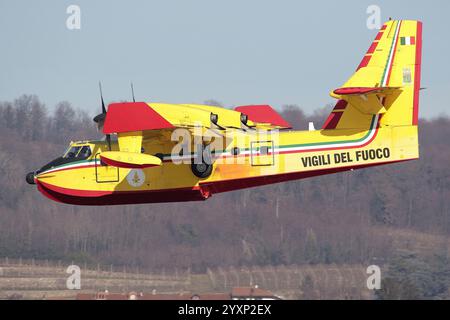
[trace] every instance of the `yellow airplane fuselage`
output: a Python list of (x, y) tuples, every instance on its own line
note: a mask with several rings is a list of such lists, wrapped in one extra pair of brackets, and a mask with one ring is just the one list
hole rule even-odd
[[(107, 150), (106, 142), (77, 142), (71, 146), (90, 146), (93, 151), (91, 156), (85, 159), (64, 164), (38, 174), (35, 178), (40, 190), (54, 200), (74, 204), (98, 205), (203, 200), (216, 193), (325, 174), (418, 158), (417, 126), (384, 127), (379, 124), (379, 116), (374, 115), (369, 130), (349, 129), (319, 130), (313, 131), (278, 131), (244, 132), (238, 129), (232, 134), (234, 138), (224, 150), (214, 150), (215, 159), (211, 175), (203, 179), (195, 176), (191, 170), (190, 159), (185, 163), (174, 163), (173, 159), (179, 158), (178, 154), (171, 153), (176, 143), (164, 144), (157, 139), (143, 142), (143, 147), (146, 152), (163, 155), (162, 165), (139, 169), (119, 168), (102, 164), (98, 156)], [(265, 153), (260, 154), (260, 148), (266, 146)], [(113, 143), (112, 150), (117, 149), (117, 144)]]
[[(112, 104), (93, 120), (100, 124), (107, 137), (107, 141), (73, 142), (66, 154), (27, 176), (27, 182), (36, 184), (42, 193), (53, 200), (71, 204), (100, 205), (204, 200), (216, 193), (378, 165), (415, 159), (419, 158), (418, 121), (422, 45), (422, 22), (409, 20), (389, 20), (379, 31), (355, 72), (342, 87), (331, 92), (331, 96), (339, 100), (321, 130), (292, 131), (289, 124), (269, 106), (241, 106), (232, 110), (211, 106), (187, 104), (170, 104), (137, 102)], [(117, 142), (109, 143), (110, 135), (117, 135)]]

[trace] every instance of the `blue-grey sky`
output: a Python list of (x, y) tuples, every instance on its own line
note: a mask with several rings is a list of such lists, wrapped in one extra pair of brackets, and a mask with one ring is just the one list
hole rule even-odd
[[(309, 112), (334, 101), (328, 94), (330, 90), (338, 87), (351, 75), (377, 32), (366, 28), (367, 7), (372, 4), (380, 6), (383, 21), (389, 18), (419, 19), (424, 22), (423, 72), (422, 83), (429, 90), (422, 91), (420, 116), (433, 117), (443, 113), (450, 116), (450, 75), (448, 23), (450, 1), (382, 1), (372, 0), (322, 1), (203, 0), (127, 1), (85, 0), (44, 0), (36, 1), (0, 0), (0, 100), (11, 100), (24, 93), (37, 94), (50, 110), (58, 101), (65, 100), (94, 114), (99, 111), (98, 80), (102, 81), (106, 101), (130, 100), (129, 82), (133, 80), (137, 100), (181, 103), (186, 102), (198, 103), (212, 98), (226, 105), (269, 103), (277, 108), (284, 104), (297, 104)], [(81, 7), (81, 30), (70, 30), (66, 28), (67, 8), (71, 3)]]

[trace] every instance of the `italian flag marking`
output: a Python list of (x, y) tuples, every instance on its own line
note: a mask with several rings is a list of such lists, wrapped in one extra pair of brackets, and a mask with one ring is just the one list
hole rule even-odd
[(409, 36), (411, 37), (401, 37), (400, 40), (400, 44), (403, 45), (415, 45), (415, 37), (413, 36)]

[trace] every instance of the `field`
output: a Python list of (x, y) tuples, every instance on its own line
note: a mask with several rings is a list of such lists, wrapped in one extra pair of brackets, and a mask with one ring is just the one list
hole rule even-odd
[[(234, 287), (258, 285), (285, 299), (374, 299), (374, 292), (366, 288), (367, 277), (366, 270), (367, 266), (360, 264), (345, 265), (329, 264), (252, 267), (239, 268), (235, 267), (212, 269), (208, 269), (207, 273), (197, 274), (188, 269), (162, 270), (151, 272), (121, 267), (96, 265), (96, 267), (81, 265), (81, 290), (67, 290), (66, 281), (69, 275), (66, 271), (69, 263), (49, 261), (22, 260), (4, 258), (0, 260), (0, 299), (73, 299), (78, 292), (95, 292), (107, 290), (110, 292), (127, 293), (132, 291), (150, 293), (183, 293), (229, 292)], [(435, 235), (402, 230), (384, 228), (376, 231), (381, 235), (385, 235), (399, 252), (404, 251), (417, 252), (424, 255), (442, 248), (449, 254), (449, 239)], [(386, 271), (386, 265), (380, 264), (382, 272)]]

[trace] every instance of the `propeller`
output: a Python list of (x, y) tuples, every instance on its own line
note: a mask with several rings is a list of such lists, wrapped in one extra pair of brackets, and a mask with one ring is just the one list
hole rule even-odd
[[(93, 121), (97, 123), (98, 129), (102, 131), (103, 127), (107, 112), (104, 101), (103, 97), (102, 90), (101, 82), (99, 82), (99, 87), (101, 100), (102, 106), (102, 113), (101, 113), (94, 117)], [(111, 138), (110, 134), (106, 134), (106, 141), (108, 146), (108, 150), (111, 151)]]

